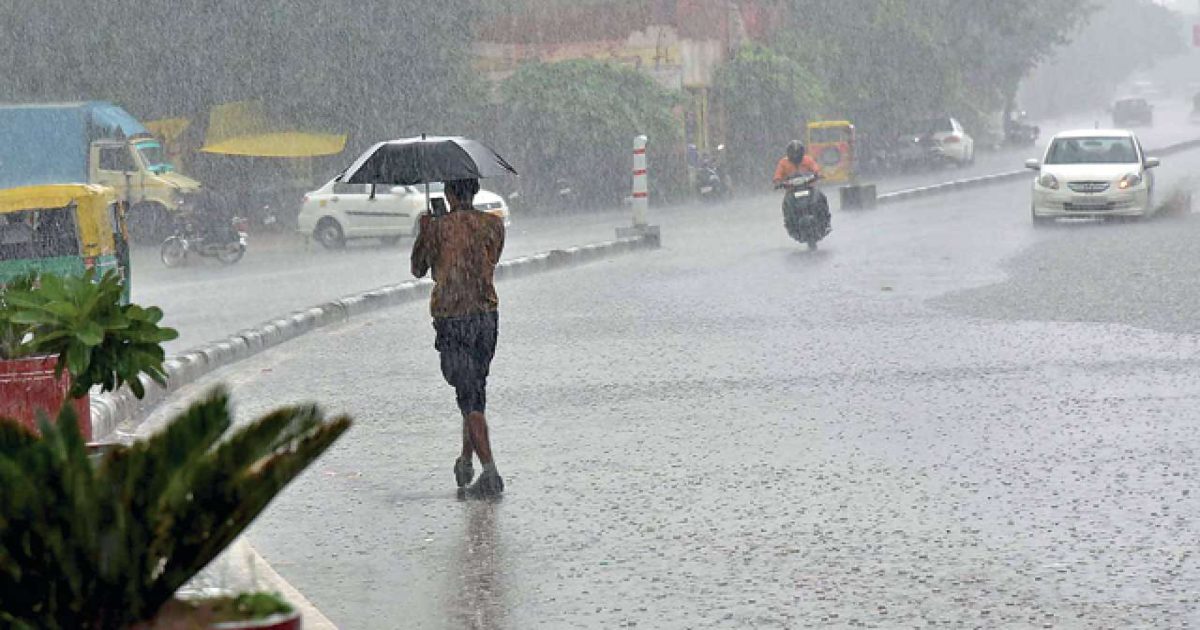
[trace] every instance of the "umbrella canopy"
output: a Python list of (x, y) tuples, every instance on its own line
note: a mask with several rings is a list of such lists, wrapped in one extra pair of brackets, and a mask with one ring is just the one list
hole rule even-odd
[(484, 178), (507, 174), (516, 174), (516, 170), (492, 149), (477, 141), (461, 137), (422, 137), (381, 142), (370, 148), (349, 167), (342, 178), (343, 183), (356, 184), (400, 185), (407, 186), (433, 182)]

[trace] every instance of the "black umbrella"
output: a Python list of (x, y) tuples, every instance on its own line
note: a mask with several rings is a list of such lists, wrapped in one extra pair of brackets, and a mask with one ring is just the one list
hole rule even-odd
[(342, 181), (351, 184), (372, 184), (398, 186), (407, 186), (466, 179), (477, 179), (517, 173), (515, 169), (492, 149), (477, 141), (461, 137), (421, 137), (377, 143), (356, 160), (344, 174)]

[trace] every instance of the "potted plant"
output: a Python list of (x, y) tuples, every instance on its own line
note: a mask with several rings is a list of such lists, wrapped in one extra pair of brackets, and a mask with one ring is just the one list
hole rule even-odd
[(328, 418), (315, 406), (283, 407), (250, 423), (234, 427), (227, 394), (219, 389), (174, 418), (163, 431), (140, 443), (113, 446), (101, 456), (90, 458), (71, 406), (64, 406), (56, 423), (39, 420), (40, 438), (18, 423), (0, 420), (0, 600), (0, 627), (60, 629), (130, 627), (147, 630), (194, 628), (299, 628), (299, 615), (276, 597), (250, 593), (202, 601), (177, 600), (176, 592), (232, 543), (290, 480), (294, 479), (350, 427), (349, 417)]
[(61, 277), (49, 274), (22, 279), (0, 289), (0, 416), (12, 417), (33, 429), (38, 411), (53, 415), (66, 402), (71, 401), (86, 439), (91, 439), (89, 393), (95, 385), (108, 392), (127, 383), (137, 398), (145, 394), (139, 375), (146, 374), (154, 381), (165, 385), (163, 342), (177, 338), (176, 330), (158, 326), (164, 313), (158, 308), (145, 308), (135, 304), (122, 304), (123, 287), (118, 273), (110, 271), (98, 277), (93, 269), (80, 276)]

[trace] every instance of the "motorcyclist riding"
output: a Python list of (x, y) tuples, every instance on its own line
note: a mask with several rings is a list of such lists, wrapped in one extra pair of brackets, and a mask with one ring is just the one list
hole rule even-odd
[(226, 196), (207, 188), (203, 188), (194, 195), (192, 202), (185, 207), (183, 219), (191, 222), (198, 235), (211, 239), (215, 242), (223, 243), (238, 239), (238, 235), (232, 226), (233, 214), (230, 210), (230, 205)]
[(805, 154), (805, 147), (800, 141), (794, 140), (788, 144), (785, 157), (779, 161), (773, 180), (776, 188), (786, 189), (782, 206), (785, 228), (792, 239), (809, 244), (809, 249), (816, 249), (817, 242), (830, 233), (831, 220), (826, 197), (813, 185), (820, 177), (820, 168), (816, 161)]
[(811, 173), (820, 176), (820, 167), (814, 159), (806, 154), (806, 146), (798, 140), (793, 140), (787, 145), (785, 157), (781, 158), (778, 163), (773, 180), (777, 187), (783, 186), (786, 181), (801, 173)]

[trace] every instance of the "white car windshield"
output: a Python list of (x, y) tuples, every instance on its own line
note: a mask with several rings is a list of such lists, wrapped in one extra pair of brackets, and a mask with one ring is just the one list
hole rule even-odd
[(1082, 138), (1060, 138), (1055, 140), (1049, 149), (1045, 163), (1049, 165), (1089, 164), (1122, 164), (1138, 162), (1138, 155), (1133, 140), (1128, 137), (1086, 137)]

